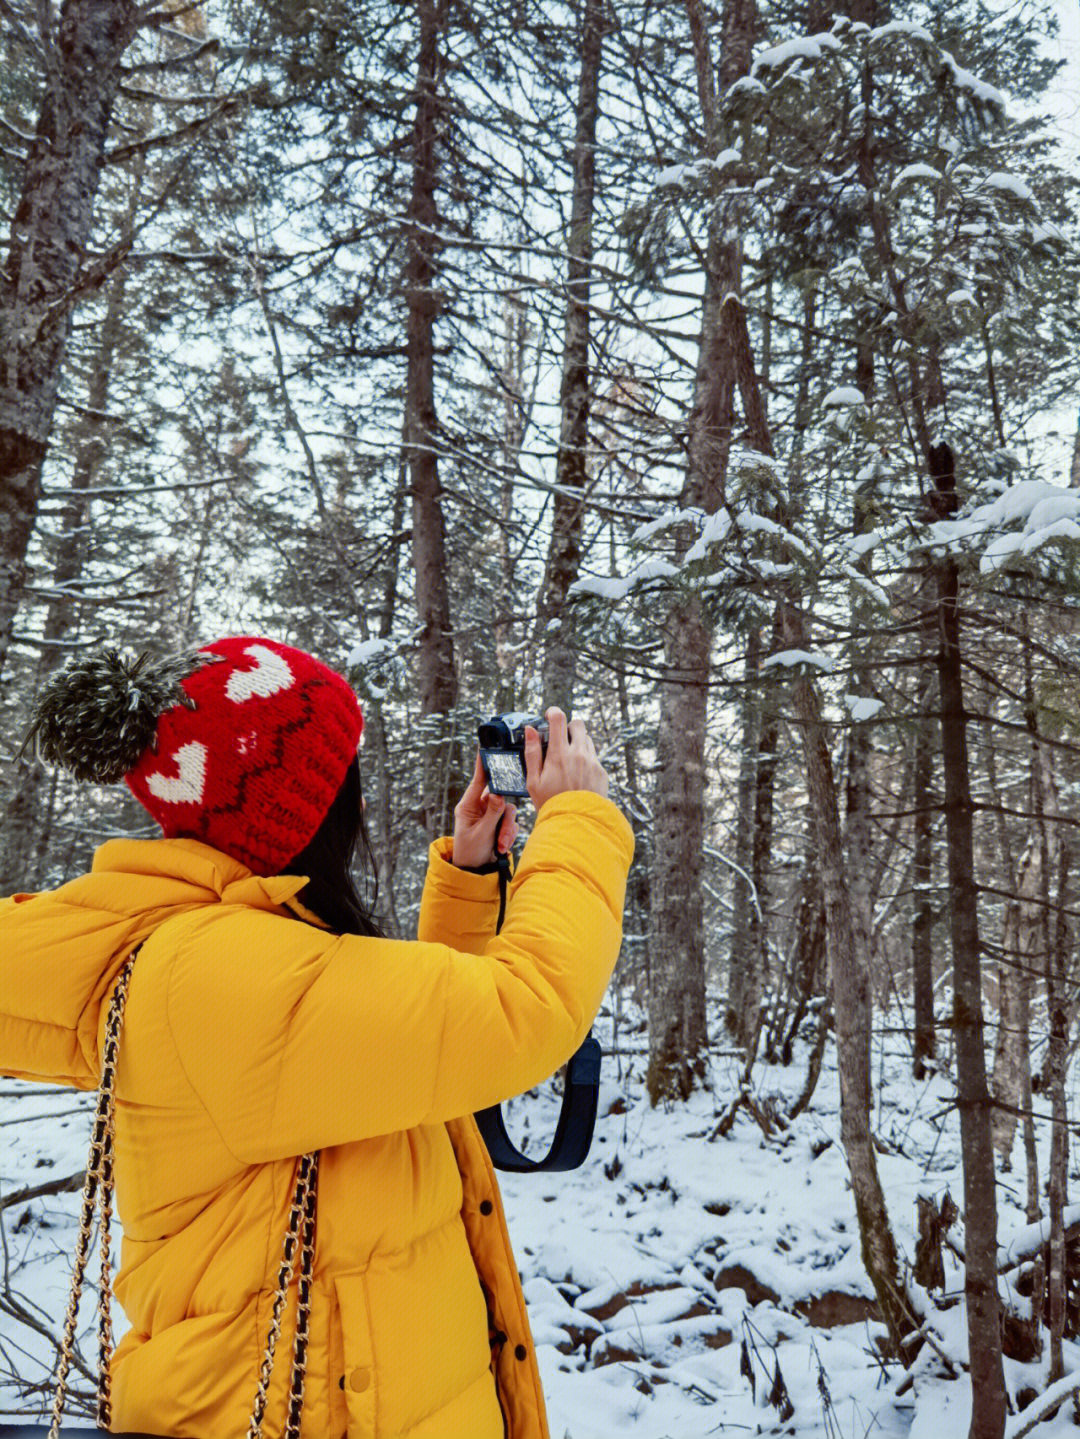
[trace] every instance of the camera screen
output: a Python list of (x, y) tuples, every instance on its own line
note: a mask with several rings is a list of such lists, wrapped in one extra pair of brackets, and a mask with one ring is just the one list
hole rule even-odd
[(519, 755), (512, 751), (497, 751), (489, 750), (484, 752), (489, 783), (489, 787), (493, 793), (511, 793), (526, 794), (525, 772)]

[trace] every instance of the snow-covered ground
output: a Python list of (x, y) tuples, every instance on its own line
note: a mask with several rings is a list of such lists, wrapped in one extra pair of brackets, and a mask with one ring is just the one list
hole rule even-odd
[[(838, 1083), (830, 1050), (811, 1108), (772, 1141), (744, 1109), (727, 1138), (709, 1137), (737, 1088), (740, 1062), (719, 1053), (710, 1066), (710, 1085), (684, 1104), (652, 1110), (644, 1092), (645, 1034), (623, 1005), (617, 1034), (606, 1008), (595, 1029), (605, 1051), (596, 1134), (586, 1165), (570, 1174), (501, 1177), (505, 1206), (532, 1320), (554, 1439), (704, 1439), (715, 1436), (782, 1434), (828, 1439), (963, 1439), (969, 1406), (966, 1376), (950, 1382), (932, 1348), (925, 1346), (909, 1376), (879, 1356), (883, 1326), (866, 1316), (872, 1292), (861, 1267), (854, 1210), (839, 1142)], [(917, 1195), (963, 1197), (957, 1117), (947, 1079), (913, 1082), (905, 1038), (887, 1025), (875, 1042), (875, 1129), (884, 1147), (878, 1161), (898, 1244), (907, 1261), (913, 1259)], [(79, 1169), (84, 1162), (92, 1098), (0, 1081), (0, 1112), (5, 1138), (0, 1183), (4, 1191)], [(66, 1305), (79, 1197), (71, 1193), (5, 1212), (10, 1287), (57, 1329)], [(510, 1132), (533, 1155), (550, 1141), (559, 1100), (547, 1086), (504, 1107)], [(1023, 1161), (1018, 1143), (1013, 1172), (1000, 1175), (1000, 1236), (1003, 1247), (1025, 1226)], [(41, 1379), (45, 1346), (5, 1315), (3, 1355), (24, 1376)], [(805, 1073), (805, 1053), (788, 1069), (757, 1068), (753, 1083), (759, 1101), (799, 1092)], [(960, 1302), (932, 1317), (941, 1348), (956, 1359), (966, 1354), (964, 1310)], [(1045, 1388), (1046, 1360), (1026, 1365), (1005, 1361), (1010, 1392)], [(1035, 1439), (1060, 1439), (1075, 1433), (1069, 1407), (1034, 1431)], [(83, 1353), (94, 1360), (92, 1292), (81, 1308)], [(963, 1270), (946, 1254), (946, 1294), (962, 1296)], [(1080, 1346), (1066, 1345), (1066, 1369), (1080, 1371)], [(0, 1414), (17, 1407), (10, 1387), (0, 1395)], [(1040, 1151), (1045, 1166), (1048, 1135), (1041, 1130)], [(127, 1326), (117, 1310), (117, 1339)]]

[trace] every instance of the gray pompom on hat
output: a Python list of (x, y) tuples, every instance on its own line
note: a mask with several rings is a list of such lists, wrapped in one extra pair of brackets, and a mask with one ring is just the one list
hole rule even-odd
[(194, 705), (180, 683), (217, 656), (193, 650), (170, 658), (152, 661), (147, 650), (135, 658), (126, 658), (111, 648), (72, 662), (47, 682), (36, 701), (32, 722), (21, 752), (34, 742), (38, 757), (66, 768), (78, 780), (110, 784), (123, 779), (154, 739), (159, 716), (179, 703), (193, 709)]

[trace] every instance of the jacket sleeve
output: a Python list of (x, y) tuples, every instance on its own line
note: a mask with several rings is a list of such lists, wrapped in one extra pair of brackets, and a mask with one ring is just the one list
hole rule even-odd
[(334, 935), (269, 913), (207, 911), (178, 936), (166, 1008), (180, 1064), (224, 1142), (240, 1163), (257, 1163), (459, 1117), (521, 1093), (548, 1077), (577, 1050), (595, 1017), (620, 950), (626, 878), (635, 843), (629, 825), (613, 802), (585, 792), (571, 792), (549, 801), (542, 809), (511, 884), (502, 934), (481, 940), (484, 926), (469, 916), (469, 898), (489, 876), (442, 875), (448, 887), (460, 885), (458, 921), (446, 927), (464, 941), (483, 940), (478, 954), (427, 939), (411, 942)]
[(455, 867), (452, 862), (453, 838), (445, 837), (431, 843), (429, 854), (429, 864), (422, 897), (418, 926), (418, 940), (444, 943), (451, 948), (473, 954), (481, 953), (488, 941), (494, 937), (498, 913), (498, 873), (478, 874)]

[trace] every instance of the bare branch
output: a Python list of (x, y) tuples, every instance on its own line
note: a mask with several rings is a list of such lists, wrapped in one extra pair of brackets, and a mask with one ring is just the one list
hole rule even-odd
[(81, 1191), (85, 1180), (85, 1170), (38, 1185), (25, 1187), (0, 1196), (0, 1210), (8, 1208), (43, 1196)]

